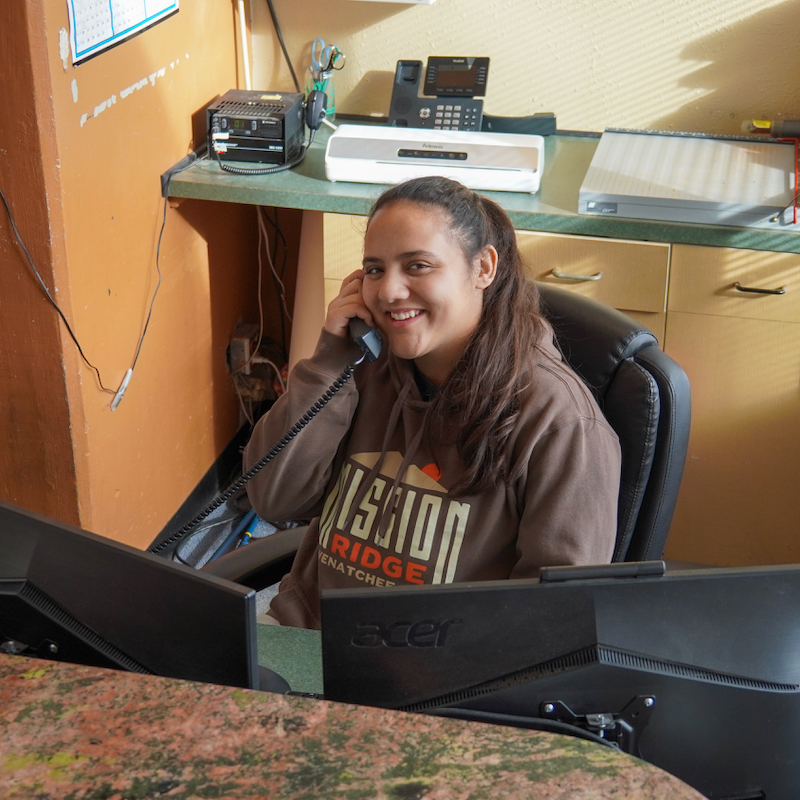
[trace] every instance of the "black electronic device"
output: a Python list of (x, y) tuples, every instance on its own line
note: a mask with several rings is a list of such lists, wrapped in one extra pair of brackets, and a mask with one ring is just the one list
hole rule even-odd
[(209, 153), (214, 153), (222, 161), (238, 161), (282, 165), (289, 164), (296, 160), (302, 151), (304, 135), (304, 95), (297, 93), (244, 90), (229, 90), (206, 109)]
[(350, 335), (359, 347), (366, 358), (370, 361), (376, 361), (381, 352), (383, 343), (377, 330), (368, 325), (358, 317), (353, 317), (349, 324), (349, 331)]
[(505, 117), (483, 114), (481, 130), (487, 132), (548, 136), (556, 133), (557, 128), (556, 117), (552, 112), (540, 112), (524, 117)]
[(290, 688), (280, 676), (258, 666), (255, 591), (28, 511), (0, 502), (0, 652), (212, 683), (285, 692)]
[(586, 737), (599, 737), (668, 771), (713, 799), (784, 800), (795, 799), (800, 782), (800, 565), (675, 571), (659, 577), (637, 569), (638, 577), (608, 577), (630, 573), (631, 564), (608, 565), (599, 572), (575, 569), (578, 579), (548, 582), (538, 580), (324, 591), (321, 598), (324, 693), (326, 699), (545, 729), (570, 730)]
[[(423, 75), (422, 61), (405, 60), (397, 61), (388, 121), (389, 126), (424, 128), (442, 130), (480, 131), (484, 103), (475, 96), (485, 95), (489, 63), (489, 58), (437, 57), (431, 56)], [(420, 96), (420, 90), (424, 87), (424, 96)]]

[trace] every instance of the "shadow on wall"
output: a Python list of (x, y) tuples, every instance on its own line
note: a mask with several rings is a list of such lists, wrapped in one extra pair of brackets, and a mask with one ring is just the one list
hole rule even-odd
[(394, 72), (386, 70), (368, 70), (351, 90), (340, 106), (340, 113), (352, 113), (360, 115), (387, 117), (394, 86)]
[[(681, 79), (680, 85), (697, 91), (697, 100), (655, 121), (653, 128), (669, 130), (712, 131), (724, 133), (740, 133), (742, 122), (752, 119), (800, 118), (800, 3), (789, 1), (749, 17), (724, 30), (699, 38), (683, 49), (680, 57), (703, 65)], [(759, 98), (757, 107), (744, 102), (744, 98)]]

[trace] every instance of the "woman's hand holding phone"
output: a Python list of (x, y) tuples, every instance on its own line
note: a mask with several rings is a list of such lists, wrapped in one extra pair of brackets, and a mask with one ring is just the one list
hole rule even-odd
[(351, 319), (358, 317), (371, 327), (374, 327), (374, 321), (362, 298), (361, 290), (364, 273), (359, 269), (344, 278), (338, 295), (329, 303), (324, 329), (335, 335), (343, 337), (349, 336), (348, 327)]

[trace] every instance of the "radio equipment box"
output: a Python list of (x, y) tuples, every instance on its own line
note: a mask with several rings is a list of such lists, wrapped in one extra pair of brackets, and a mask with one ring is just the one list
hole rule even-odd
[(384, 184), (393, 184), (412, 178), (430, 175), (438, 175), (455, 179), (472, 189), (536, 193), (539, 189), (544, 163), (544, 139), (538, 135), (507, 134), (351, 125), (342, 124), (329, 138), (325, 158), (325, 172), (328, 180)]
[(302, 148), (304, 133), (302, 94), (277, 92), (244, 90), (229, 90), (206, 109), (209, 153), (215, 153), (222, 161), (238, 161), (283, 165), (295, 159)]

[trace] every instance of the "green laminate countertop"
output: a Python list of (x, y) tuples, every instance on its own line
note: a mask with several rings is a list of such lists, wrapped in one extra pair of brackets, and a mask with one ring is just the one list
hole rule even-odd
[[(545, 137), (545, 166), (540, 189), (535, 195), (517, 192), (483, 192), (506, 209), (516, 229), (602, 237), (800, 253), (800, 233), (718, 225), (657, 222), (642, 220), (578, 215), (578, 199), (580, 187), (599, 141), (597, 134), (558, 134)], [(375, 199), (385, 187), (379, 185), (343, 182), (333, 183), (325, 179), (324, 154), (331, 130), (323, 125), (302, 164), (290, 170), (269, 175), (240, 176), (224, 172), (214, 160), (205, 158), (172, 177), (169, 187), (170, 197), (199, 199), (347, 214), (366, 215)], [(259, 165), (242, 165), (253, 169)]]
[(322, 695), (323, 691), (321, 636), (319, 631), (265, 624), (257, 624), (258, 644), (258, 663), (276, 672), (287, 681), (294, 692)]

